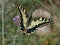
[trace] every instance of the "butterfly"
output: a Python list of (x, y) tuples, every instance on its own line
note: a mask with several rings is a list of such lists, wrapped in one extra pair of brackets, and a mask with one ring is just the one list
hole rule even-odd
[[(26, 15), (27, 15), (25, 12), (24, 8), (21, 7), (23, 6), (17, 5), (20, 16), (21, 20), (20, 18), (21, 22), (20, 25), (21, 23), (20, 29), (25, 33), (30, 33), (30, 34), (36, 30), (37, 28), (42, 27), (46, 25), (51, 24), (53, 23), (52, 19), (48, 19), (46, 18), (40, 17), (36, 20), (31, 20), (32, 18), (32, 14), (29, 19), (28, 17), (27, 19)], [(28, 24), (28, 26), (26, 25)], [(29, 22), (30, 23), (28, 23), (28, 22)]]

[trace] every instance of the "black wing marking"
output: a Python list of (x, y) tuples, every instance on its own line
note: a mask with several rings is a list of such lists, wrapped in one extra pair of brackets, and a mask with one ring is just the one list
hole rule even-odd
[(49, 21), (47, 22), (42, 23), (37, 25), (32, 28), (27, 29), (27, 33), (35, 32), (33, 31), (36, 30), (36, 28), (41, 27), (42, 27), (51, 23), (53, 23), (53, 21), (49, 19)]
[(32, 20), (32, 13), (28, 19), (27, 24), (27, 28), (29, 26)]
[(25, 27), (24, 27), (22, 15), (21, 10), (19, 7), (19, 5), (17, 5), (18, 10), (20, 14), (21, 20), (21, 24), (20, 22), (21, 26), (21, 30), (24, 31)]

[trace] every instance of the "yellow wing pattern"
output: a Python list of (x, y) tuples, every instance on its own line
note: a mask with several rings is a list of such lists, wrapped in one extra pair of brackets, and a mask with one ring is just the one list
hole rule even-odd
[(31, 28), (37, 25), (42, 23), (50, 21), (48, 20), (50, 19), (45, 19), (44, 17), (43, 21), (41, 17), (40, 19), (39, 19), (35, 21), (34, 20), (32, 21), (30, 27), (29, 25), (27, 29)]
[(20, 8), (22, 14), (23, 22), (23, 23), (26, 29), (27, 18), (25, 12), (25, 11), (22, 7), (21, 9), (21, 5), (19, 8)]

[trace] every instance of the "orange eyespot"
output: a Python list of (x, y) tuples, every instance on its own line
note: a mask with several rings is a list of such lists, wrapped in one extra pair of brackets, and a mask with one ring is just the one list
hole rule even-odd
[(25, 33), (28, 31), (26, 30), (22, 31)]

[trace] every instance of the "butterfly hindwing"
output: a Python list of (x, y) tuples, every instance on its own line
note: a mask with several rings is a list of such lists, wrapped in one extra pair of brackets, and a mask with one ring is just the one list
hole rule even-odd
[(33, 19), (31, 22), (30, 27), (29, 25), (27, 29), (34, 27), (36, 25), (41, 24), (47, 22), (49, 22), (51, 19), (39, 18), (39, 19), (35, 21)]
[(47, 25), (51, 23), (52, 23), (54, 22), (50, 19), (40, 18), (39, 20), (33, 21), (32, 20), (31, 24), (27, 29), (27, 33), (30, 33), (35, 31), (38, 27), (42, 27)]

